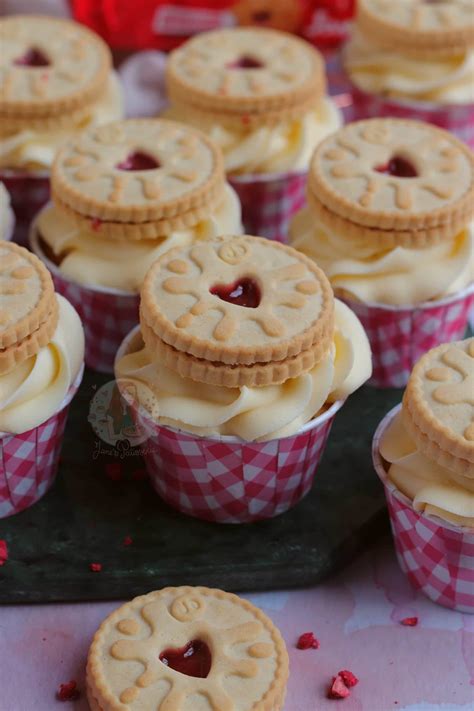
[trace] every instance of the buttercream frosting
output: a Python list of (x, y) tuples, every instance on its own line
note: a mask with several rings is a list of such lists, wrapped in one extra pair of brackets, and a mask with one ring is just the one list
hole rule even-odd
[(423, 58), (401, 54), (394, 50), (379, 46), (357, 31), (345, 49), (344, 62), (346, 70), (354, 84), (363, 91), (375, 94), (382, 94), (388, 97), (412, 99), (419, 101), (446, 104), (474, 104), (474, 50), (452, 56), (442, 57)]
[(382, 435), (380, 443), (380, 454), (389, 465), (387, 472), (388, 477), (402, 493), (412, 500), (415, 510), (431, 515), (435, 515), (451, 523), (474, 528), (474, 492), (462, 487), (451, 475), (450, 471), (419, 451), (403, 425), (401, 413), (398, 412)]
[(244, 126), (240, 129), (222, 126), (216, 117), (207, 119), (202, 115), (196, 118), (184, 108), (176, 106), (166, 112), (168, 117), (187, 123), (193, 123), (222, 149), (227, 172), (231, 174), (276, 173), (286, 171), (306, 170), (315, 147), (328, 135), (337, 130), (342, 124), (342, 118), (339, 110), (330, 98), (324, 98), (315, 109), (297, 118), (283, 120), (279, 123), (249, 128)]
[(53, 337), (48, 345), (40, 349), (38, 353), (18, 365), (6, 374), (0, 374), (0, 432), (19, 434), (34, 428), (45, 422), (57, 412), (69, 389), (78, 374), (84, 360), (84, 335), (80, 318), (69, 302), (61, 296), (57, 295), (59, 307), (59, 321)]
[(306, 206), (294, 219), (290, 229), (291, 245), (313, 259), (325, 272), (335, 290), (341, 290), (362, 302), (373, 302), (394, 305), (408, 305), (446, 296), (460, 291), (474, 281), (474, 221), (452, 240), (446, 240), (434, 246), (421, 249), (398, 247), (383, 251), (368, 242), (363, 248), (360, 244), (352, 245), (349, 239), (317, 221), (310, 208)]
[(234, 388), (214, 387), (182, 377), (156, 361), (139, 338), (132, 344), (129, 353), (123, 356), (116, 365), (116, 377), (134, 385), (135, 396), (152, 418), (162, 424), (200, 435), (233, 435), (248, 441), (268, 440), (292, 435), (319, 413), (330, 403), (345, 398), (367, 380), (371, 374), (371, 353), (366, 334), (354, 313), (340, 301), (336, 300), (335, 317), (336, 325), (333, 344), (326, 356), (309, 372), (278, 385)]
[(110, 76), (106, 92), (98, 101), (91, 105), (90, 110), (77, 125), (68, 125), (67, 129), (54, 128), (47, 130), (28, 129), (6, 136), (2, 136), (0, 142), (0, 168), (21, 169), (29, 171), (49, 171), (56, 153), (60, 145), (73, 135), (82, 131), (91, 125), (106, 123), (110, 121), (122, 118), (124, 111), (124, 104), (121, 86), (117, 75), (114, 71)]
[(72, 280), (80, 283), (119, 289), (125, 291), (137, 293), (150, 266), (163, 253), (174, 247), (186, 246), (200, 239), (207, 239), (224, 233), (237, 234), (242, 232), (240, 203), (235, 191), (226, 184), (222, 201), (211, 215), (187, 230), (173, 232), (163, 238), (151, 240), (130, 240), (112, 241), (107, 237), (101, 237), (100, 228), (94, 230), (78, 224), (72, 216), (51, 204), (39, 216), (36, 224), (38, 232), (58, 260), (61, 272)]

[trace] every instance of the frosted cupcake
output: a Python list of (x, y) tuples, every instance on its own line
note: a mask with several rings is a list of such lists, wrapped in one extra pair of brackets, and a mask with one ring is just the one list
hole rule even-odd
[(317, 50), (303, 40), (279, 31), (260, 28), (238, 28), (199, 34), (170, 54), (166, 75), (172, 117), (195, 125), (205, 131), (222, 149), (227, 172), (239, 190), (244, 208), (245, 229), (267, 236), (283, 237), (285, 220), (299, 196), (297, 174), (307, 170), (312, 151), (322, 139), (341, 125), (341, 117), (332, 100), (326, 96), (326, 83), (324, 62)]
[(45, 17), (18, 15), (0, 19), (0, 134), (0, 173), (11, 193), (15, 211), (25, 223), (48, 198), (48, 177), (55, 153), (64, 141), (89, 126), (119, 118), (123, 115), (123, 101), (118, 79), (112, 69), (111, 53), (103, 41), (88, 29), (72, 21)]
[(290, 244), (316, 261), (328, 275), (336, 294), (345, 299), (358, 314), (370, 336), (374, 357), (374, 376), (378, 385), (404, 386), (414, 364), (423, 352), (438, 343), (463, 337), (473, 299), (474, 264), (472, 258), (474, 246), (474, 156), (466, 146), (445, 131), (420, 122), (394, 119), (373, 119), (350, 124), (323, 142), (315, 152), (308, 181), (308, 205), (294, 218), (290, 230)]
[(470, 0), (440, 0), (436, 2), (426, 2), (422, 0), (401, 0), (395, 3), (390, 0), (359, 0), (355, 32), (344, 53), (345, 68), (355, 88), (354, 94), (356, 118), (388, 115), (426, 120), (453, 131), (461, 138), (474, 146), (474, 13)]
[(374, 460), (377, 471), (385, 486), (395, 541), (400, 562), (413, 584), (438, 603), (465, 611), (474, 612), (474, 416), (474, 338), (442, 345), (430, 351), (419, 360), (410, 377), (401, 408), (395, 408), (380, 425), (374, 440)]
[(78, 315), (68, 301), (55, 293), (51, 276), (39, 259), (28, 251), (10, 242), (0, 242), (0, 518), (19, 511), (37, 501), (53, 483), (67, 414), (68, 405), (78, 387), (82, 373), (84, 354), (84, 335)]
[[(88, 130), (60, 150), (53, 166), (51, 182), (53, 202), (40, 213), (33, 228), (32, 243), (34, 251), (47, 261), (54, 274), (58, 289), (74, 302), (84, 321), (88, 341), (86, 359), (90, 366), (108, 370), (112, 368), (114, 355), (121, 340), (138, 321), (138, 293), (147, 270), (158, 257), (172, 247), (189, 245), (229, 230), (241, 232), (241, 217), (239, 200), (232, 188), (226, 183), (221, 153), (204, 135), (190, 127), (158, 118), (117, 122)], [(100, 363), (99, 354), (101, 342), (104, 349), (104, 363)], [(110, 325), (104, 335), (104, 317)]]
[[(137, 410), (141, 411), (156, 449), (150, 445), (148, 466), (152, 482), (163, 497), (189, 514), (220, 520), (254, 520), (278, 514), (298, 501), (309, 489), (333, 417), (341, 402), (371, 375), (370, 351), (365, 333), (355, 315), (341, 302), (335, 302), (327, 279), (316, 265), (292, 249), (258, 237), (218, 238), (191, 248), (171, 250), (158, 260), (147, 274), (141, 296), (141, 330), (132, 334), (119, 352), (115, 368), (120, 388), (133, 384)], [(251, 451), (274, 452), (275, 456), (261, 459), (261, 471), (253, 473), (267, 482), (268, 502), (257, 514), (256, 504), (240, 477), (246, 478), (245, 458)], [(212, 443), (228, 443), (230, 456), (220, 473), (224, 478), (230, 469), (236, 477), (233, 493), (223, 494), (228, 503), (219, 502), (219, 487), (212, 484), (220, 452)], [(182, 451), (196, 454), (184, 465), (162, 449), (171, 440), (195, 442), (194, 450), (181, 446)], [(191, 493), (195, 477), (201, 480), (203, 500), (186, 499), (186, 486)], [(203, 496), (208, 485), (218, 499), (214, 505)], [(279, 475), (293, 478), (283, 486)], [(296, 460), (283, 452), (299, 452)], [(314, 459), (308, 467), (312, 446)], [(175, 496), (182, 486), (183, 497)]]

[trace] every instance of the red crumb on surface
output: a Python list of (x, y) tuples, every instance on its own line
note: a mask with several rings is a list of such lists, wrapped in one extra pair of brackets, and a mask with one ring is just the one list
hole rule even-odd
[(333, 677), (333, 681), (328, 691), (328, 698), (333, 699), (342, 699), (347, 698), (350, 694), (349, 690), (345, 684), (343, 678), (339, 675), (335, 676), (337, 677)]
[(80, 695), (80, 691), (77, 687), (77, 683), (74, 679), (68, 682), (60, 685), (57, 691), (56, 696), (59, 701), (67, 701), (74, 700), (78, 699)]
[(89, 567), (92, 572), (101, 572), (102, 568), (102, 564), (100, 563), (90, 563)]
[(347, 670), (342, 670), (338, 672), (338, 676), (342, 678), (344, 683), (346, 687), (351, 688), (357, 685), (359, 680), (351, 671)]
[(122, 464), (118, 462), (111, 462), (106, 465), (105, 468), (106, 475), (110, 480), (114, 481), (118, 481), (122, 479)]
[(313, 649), (317, 649), (321, 646), (318, 640), (314, 635), (313, 632), (306, 632), (299, 637), (296, 645), (297, 649), (304, 650)]
[(247, 115), (243, 115), (241, 118), (242, 124), (244, 125), (248, 125), (250, 122), (250, 117)]
[(98, 231), (101, 227), (102, 221), (98, 218), (94, 218), (91, 223), (92, 228), (94, 231)]
[(404, 626), (415, 627), (418, 623), (418, 617), (407, 617), (400, 620), (400, 624)]
[(1, 539), (0, 542), (0, 567), (4, 565), (4, 564), (8, 559), (9, 555), (8, 552), (8, 548), (7, 544), (5, 540)]
[(132, 545), (133, 541), (132, 537), (127, 535), (123, 540), (123, 544), (124, 546), (128, 546)]

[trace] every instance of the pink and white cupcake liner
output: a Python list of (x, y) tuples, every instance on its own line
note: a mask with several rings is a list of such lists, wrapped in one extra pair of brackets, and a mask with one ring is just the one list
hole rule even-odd
[[(342, 405), (343, 401), (337, 401), (322, 414), (305, 425), (294, 435), (280, 439), (258, 442), (247, 442), (233, 436), (198, 436), (155, 423), (136, 403), (131, 403), (133, 415), (137, 423), (148, 433), (149, 438), (143, 446), (143, 452), (150, 481), (161, 498), (171, 506), (188, 515), (202, 519), (222, 523), (249, 523), (278, 516), (296, 505), (311, 489), (335, 415)], [(138, 334), (135, 328), (117, 353), (117, 360), (126, 353), (133, 338)]]
[(474, 613), (474, 528), (456, 526), (436, 517), (415, 511), (409, 498), (402, 494), (388, 478), (379, 449), (381, 437), (401, 406), (397, 406), (388, 413), (377, 428), (373, 441), (372, 453), (375, 469), (384, 486), (395, 548), (399, 564), (413, 586), (421, 591), (435, 603), (461, 612)]
[(228, 176), (228, 180), (238, 195), (242, 206), (242, 219), (246, 233), (265, 237), (286, 243), (288, 239), (288, 230), (291, 219), (304, 205), (306, 200), (306, 193), (307, 171), (273, 174)]
[(474, 305), (474, 284), (463, 291), (443, 299), (426, 302), (416, 305), (403, 307), (353, 301), (347, 298), (341, 299), (355, 312), (365, 329), (372, 348), (373, 374), (368, 384), (381, 388), (390, 387), (402, 387), (406, 385), (413, 366), (425, 352), (442, 343), (463, 339)]
[(30, 236), (30, 245), (33, 252), (45, 263), (52, 275), (56, 291), (69, 300), (76, 310), (81, 318), (85, 334), (85, 362), (88, 367), (99, 372), (112, 373), (116, 353), (124, 338), (139, 321), (139, 295), (115, 289), (97, 286), (87, 286), (71, 280), (61, 273), (60, 269), (46, 257), (42, 251), (33, 224)]
[(47, 492), (54, 482), (56, 476), (64, 431), (70, 402), (79, 388), (83, 374), (82, 367), (57, 412), (45, 422), (37, 427), (18, 435), (5, 433), (0, 433), (0, 519), (22, 511), (35, 503)]
[(353, 105), (352, 110), (352, 120), (356, 120), (374, 117), (390, 117), (415, 119), (434, 124), (451, 132), (474, 149), (474, 105), (449, 105), (441, 106), (436, 104), (406, 99), (389, 99), (385, 97), (367, 93), (352, 85), (352, 92)]
[(10, 170), (0, 170), (0, 179), (4, 184), (10, 195), (12, 208), (16, 218), (16, 223), (13, 240), (23, 246), (28, 246), (28, 236), (31, 223), (43, 206), (48, 202), (50, 194), (50, 186), (49, 175), (45, 173), (27, 174), (29, 173)]

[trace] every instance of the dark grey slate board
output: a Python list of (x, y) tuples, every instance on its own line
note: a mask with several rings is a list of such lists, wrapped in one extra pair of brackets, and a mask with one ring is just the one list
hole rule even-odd
[[(119, 461), (109, 454), (93, 459), (96, 437), (87, 420), (89, 404), (96, 388), (109, 379), (105, 376), (87, 371), (82, 386), (71, 407), (58, 479), (50, 492), (37, 504), (21, 514), (0, 521), (0, 538), (8, 542), (10, 559), (0, 570), (0, 603), (91, 600), (128, 598), (168, 584), (203, 584), (233, 590), (268, 590), (314, 584), (350, 560), (387, 527), (383, 490), (372, 468), (370, 453), (371, 437), (378, 422), (389, 409), (401, 400), (401, 391), (364, 388), (350, 398), (336, 418), (325, 454), (310, 495), (291, 511), (275, 519), (255, 524), (233, 526), (205, 523), (179, 514), (160, 501), (146, 480), (133, 479), (144, 468), (140, 457), (128, 456), (122, 460), (122, 480), (114, 481), (106, 476), (107, 465)], [(89, 562), (103, 563), (102, 573), (92, 573), (89, 569)], [(126, 548), (122, 541), (128, 534), (134, 543)]]

